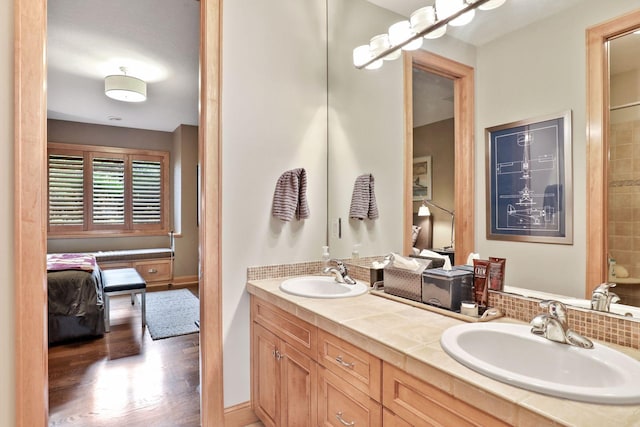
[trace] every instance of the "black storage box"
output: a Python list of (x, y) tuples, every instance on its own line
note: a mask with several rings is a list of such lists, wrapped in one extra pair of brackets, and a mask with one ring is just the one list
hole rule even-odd
[(423, 272), (422, 277), (422, 302), (454, 311), (459, 312), (462, 301), (473, 301), (473, 274), (469, 272), (461, 270), (454, 270), (446, 271), (442, 269), (431, 269)]

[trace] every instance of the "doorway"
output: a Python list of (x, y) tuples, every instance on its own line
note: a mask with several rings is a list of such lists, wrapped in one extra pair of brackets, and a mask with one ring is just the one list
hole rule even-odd
[(471, 67), (426, 51), (420, 50), (404, 54), (405, 145), (404, 178), (404, 254), (412, 254), (412, 232), (414, 205), (413, 196), (413, 176), (414, 140), (413, 107), (413, 75), (415, 68), (453, 81), (454, 125), (454, 156), (455, 160), (454, 183), (454, 200), (453, 207), (455, 214), (455, 263), (463, 263), (466, 256), (474, 250), (474, 224), (475, 220), (474, 209), (475, 188), (474, 181), (474, 154), (475, 150), (474, 127), (474, 71)]
[[(45, 259), (47, 214), (46, 197), (46, 62), (46, 1), (30, 0), (16, 0), (14, 4), (15, 52), (15, 128), (15, 222), (14, 226), (15, 264), (15, 375), (16, 425), (31, 426), (47, 425), (47, 393), (46, 276), (44, 268), (33, 268), (33, 259)], [(200, 346), (201, 421), (203, 426), (224, 426), (223, 400), (220, 277), (220, 156), (219, 125), (221, 0), (201, 2), (200, 62), (201, 66), (199, 160), (201, 166), (200, 223), (200, 293), (201, 323)]]

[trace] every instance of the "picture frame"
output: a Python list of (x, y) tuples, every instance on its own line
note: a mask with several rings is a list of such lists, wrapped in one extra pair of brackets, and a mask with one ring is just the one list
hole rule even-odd
[(432, 200), (432, 156), (423, 156), (413, 158), (413, 201)]
[(572, 134), (571, 111), (559, 113), (486, 128), (486, 237), (490, 240), (498, 240), (560, 244), (573, 244)]

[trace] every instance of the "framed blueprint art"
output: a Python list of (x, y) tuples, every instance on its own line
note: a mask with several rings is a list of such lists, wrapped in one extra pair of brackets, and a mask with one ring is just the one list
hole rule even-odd
[(486, 128), (487, 212), (487, 239), (546, 243), (573, 244), (572, 225), (573, 192), (572, 186), (571, 110), (563, 113)]

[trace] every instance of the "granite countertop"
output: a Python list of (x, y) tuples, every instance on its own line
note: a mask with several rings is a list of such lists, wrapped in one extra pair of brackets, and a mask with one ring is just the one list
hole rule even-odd
[[(510, 402), (563, 425), (588, 426), (638, 426), (640, 422), (640, 405), (602, 405), (579, 402), (548, 396), (511, 386), (489, 378), (461, 365), (445, 353), (440, 346), (440, 336), (445, 329), (464, 322), (460, 320), (370, 294), (341, 299), (318, 299), (301, 297), (287, 294), (279, 290), (279, 285), (285, 278), (254, 280), (247, 282), (248, 292), (310, 323), (360, 347), (383, 360), (456, 395), (464, 395), (468, 402), (486, 408), (494, 414), (504, 411), (503, 420), (516, 424), (517, 417), (503, 401)], [(625, 353), (640, 361), (640, 351), (602, 343)], [(523, 323), (512, 319), (503, 318), (495, 321)]]

